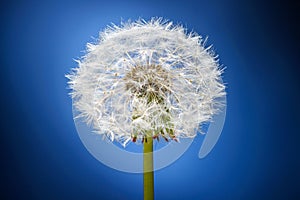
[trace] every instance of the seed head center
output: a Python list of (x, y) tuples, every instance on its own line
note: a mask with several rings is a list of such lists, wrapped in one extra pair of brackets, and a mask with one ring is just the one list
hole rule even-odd
[(125, 75), (124, 79), (126, 83), (126, 90), (128, 90), (134, 95), (140, 98), (146, 98), (149, 100), (148, 103), (155, 101), (157, 103), (163, 103), (165, 98), (166, 94), (170, 92), (170, 74), (164, 69), (159, 65), (149, 65), (145, 66), (137, 66), (133, 67), (131, 71), (130, 71)]
[[(167, 136), (175, 140), (176, 140), (174, 133), (174, 128), (173, 124), (171, 120), (172, 117), (169, 109), (166, 103), (167, 95), (171, 93), (170, 89), (171, 81), (171, 74), (167, 70), (163, 68), (159, 65), (148, 65), (146, 66), (135, 66), (125, 75), (124, 80), (126, 85), (126, 89), (132, 93), (134, 97), (140, 100), (147, 102), (146, 105), (153, 108), (152, 110), (146, 111), (148, 109), (140, 109), (138, 105), (134, 105), (132, 116), (132, 120), (136, 122), (142, 121), (149, 124), (153, 128), (147, 129), (139, 129), (140, 132), (142, 132), (142, 142), (147, 142), (147, 137), (153, 137), (153, 139), (159, 140), (159, 135), (163, 137), (168, 142)], [(137, 137), (140, 133), (137, 131), (132, 132), (132, 141), (135, 142)], [(143, 112), (148, 112), (147, 115)]]

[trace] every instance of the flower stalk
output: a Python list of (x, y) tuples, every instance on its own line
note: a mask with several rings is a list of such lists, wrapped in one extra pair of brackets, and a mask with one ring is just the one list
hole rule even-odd
[(154, 198), (154, 181), (153, 162), (153, 141), (152, 137), (147, 137), (144, 142), (143, 145), (143, 151), (144, 155), (143, 164), (144, 171), (143, 176), (144, 194), (144, 200), (153, 200)]

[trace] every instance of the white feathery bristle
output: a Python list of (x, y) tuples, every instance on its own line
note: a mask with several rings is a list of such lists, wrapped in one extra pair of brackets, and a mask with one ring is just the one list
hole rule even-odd
[(141, 20), (125, 23), (120, 26), (114, 25), (110, 26), (101, 33), (97, 44), (87, 44), (87, 53), (78, 63), (79, 67), (74, 69), (72, 73), (68, 75), (74, 106), (80, 113), (78, 117), (82, 117), (87, 123), (92, 125), (94, 130), (100, 134), (106, 134), (111, 140), (115, 140), (126, 146), (134, 136), (139, 141), (148, 136), (164, 135), (164, 137), (189, 138), (196, 136), (200, 124), (211, 121), (213, 115), (217, 113), (222, 105), (219, 99), (225, 96), (225, 87), (221, 79), (221, 70), (215, 55), (209, 48), (205, 48), (201, 37), (194, 33), (187, 34), (183, 26), (174, 26), (172, 22), (165, 21), (161, 18), (153, 18), (149, 21)]

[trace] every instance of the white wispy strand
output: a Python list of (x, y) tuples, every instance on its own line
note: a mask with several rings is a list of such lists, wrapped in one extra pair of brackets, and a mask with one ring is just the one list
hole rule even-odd
[[(219, 99), (225, 96), (225, 87), (221, 80), (221, 70), (215, 55), (209, 48), (205, 48), (201, 36), (194, 33), (187, 34), (183, 26), (174, 25), (169, 21), (165, 21), (160, 18), (153, 18), (149, 21), (141, 20), (125, 23), (120, 26), (111, 25), (102, 32), (96, 44), (87, 44), (87, 53), (83, 58), (77, 61), (80, 67), (73, 69), (72, 73), (68, 75), (74, 106), (80, 113), (78, 117), (82, 117), (87, 123), (92, 125), (95, 132), (106, 135), (112, 140), (116, 140), (125, 146), (131, 140), (133, 133), (139, 142), (147, 135), (157, 135), (158, 129), (162, 133), (169, 133), (167, 129), (172, 129), (176, 138), (194, 137), (199, 130), (199, 126), (205, 122), (209, 122), (222, 106)], [(149, 103), (146, 98), (141, 97), (136, 93), (132, 92), (144, 87), (150, 76), (155, 80), (157, 94), (164, 98), (159, 104), (155, 101)], [(134, 74), (140, 77), (138, 81), (129, 76), (137, 66), (143, 67)], [(150, 67), (148, 66), (160, 66), (160, 68)], [(152, 89), (147, 84), (148, 90)], [(158, 77), (153, 77), (155, 73)]]

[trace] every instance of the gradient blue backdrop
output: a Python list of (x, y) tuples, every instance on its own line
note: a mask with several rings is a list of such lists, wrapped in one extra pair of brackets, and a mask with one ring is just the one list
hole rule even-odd
[(106, 25), (112, 22), (118, 24), (121, 20), (134, 19), (141, 17), (148, 19), (153, 16), (161, 16), (180, 23), (204, 36), (209, 36), (208, 44), (213, 44), (222, 64), (227, 67), (223, 78), (228, 87), (228, 110), (225, 126), (220, 139), (213, 151), (204, 160), (199, 160), (197, 156), (201, 143), (198, 138), (180, 159), (170, 166), (155, 173), (155, 199), (231, 199), (299, 199), (299, 134), (299, 70), (299, 35), (296, 12), (299, 6), (290, 4), (286, 1), (240, 1), (236, 0), (220, 1), (165, 1), (161, 0), (143, 1), (118, 1), (114, 0), (100, 1), (60, 1), (56, 0), (36, 1), (31, 0), (23, 1), (10, 0), (1, 2), (0, 7), (0, 51), (1, 127), (0, 131), (1, 179), (1, 199), (142, 199), (142, 175), (122, 173), (106, 167), (91, 156), (82, 144), (77, 134), (72, 117), (72, 107), (64, 75), (77, 64), (72, 60), (82, 56), (87, 42), (91, 42)]

